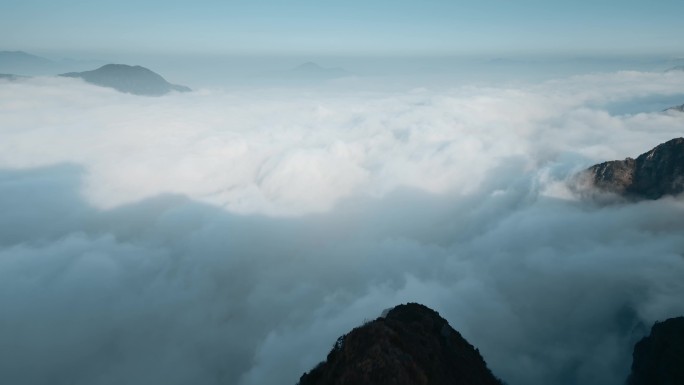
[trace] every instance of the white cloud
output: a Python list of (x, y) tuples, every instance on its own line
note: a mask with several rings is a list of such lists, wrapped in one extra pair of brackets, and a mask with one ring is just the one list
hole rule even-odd
[(618, 384), (625, 378), (633, 342), (653, 320), (684, 313), (683, 203), (676, 199), (602, 207), (576, 200), (563, 186), (564, 178), (596, 161), (633, 156), (683, 132), (684, 119), (677, 114), (645, 113), (617, 116), (604, 112), (602, 104), (653, 94), (676, 94), (684, 85), (684, 76), (627, 72), (574, 78), (515, 88), (462, 88), (407, 93), (279, 89), (208, 90), (159, 98), (134, 97), (64, 79), (39, 78), (0, 85), (0, 261), (0, 347), (0, 374), (2, 383), (148, 384), (153, 383), (253, 384), (290, 383), (324, 357), (337, 336), (395, 304), (415, 299), (435, 308), (480, 349), (496, 374), (512, 384)]

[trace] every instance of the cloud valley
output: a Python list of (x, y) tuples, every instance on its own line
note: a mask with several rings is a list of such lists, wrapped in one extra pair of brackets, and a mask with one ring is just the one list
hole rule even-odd
[(576, 198), (564, 182), (575, 172), (598, 161), (634, 156), (682, 133), (683, 114), (655, 111), (612, 116), (603, 106), (653, 95), (677, 95), (684, 85), (684, 73), (620, 72), (580, 76), (514, 87), (461, 86), (448, 89), (414, 89), (403, 92), (375, 90), (272, 88), (229, 90), (208, 89), (158, 98), (141, 98), (91, 86), (72, 79), (40, 78), (0, 83), (0, 347), (0, 382), (32, 384), (197, 383), (262, 384), (291, 383), (325, 356), (336, 337), (398, 302), (419, 301), (437, 310), (481, 352), (496, 375), (513, 384), (621, 384), (627, 374), (632, 345), (655, 320), (684, 313), (684, 230), (684, 203), (676, 197), (630, 204), (601, 205)]

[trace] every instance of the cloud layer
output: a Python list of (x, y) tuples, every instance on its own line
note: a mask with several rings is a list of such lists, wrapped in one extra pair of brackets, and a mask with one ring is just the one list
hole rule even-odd
[(158, 98), (133, 97), (66, 79), (41, 78), (0, 84), (0, 249), (0, 376), (3, 383), (50, 384), (258, 384), (295, 383), (299, 375), (323, 358), (337, 336), (398, 302), (419, 301), (436, 309), (479, 348), (495, 373), (511, 384), (619, 384), (630, 366), (631, 346), (655, 320), (684, 313), (684, 255), (684, 202), (671, 198), (637, 204), (600, 206), (576, 199), (563, 183), (570, 174), (595, 162), (636, 155), (683, 132), (684, 118), (676, 113), (609, 114), (602, 106), (652, 95), (675, 95), (684, 87), (684, 75), (624, 72), (576, 77), (538, 84), (493, 88), (414, 89), (406, 92), (286, 89), (207, 90)]

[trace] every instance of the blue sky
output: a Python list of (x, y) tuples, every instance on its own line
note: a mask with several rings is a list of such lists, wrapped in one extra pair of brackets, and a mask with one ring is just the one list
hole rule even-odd
[(242, 53), (395, 54), (465, 54), (556, 53), (591, 54), (682, 54), (684, 0), (638, 1), (628, 0), (558, 1), (522, 0), (482, 0), (478, 1), (438, 0), (364, 0), (329, 1), (293, 0), (286, 1), (264, 0), (131, 1), (35, 0), (0, 0), (0, 49), (100, 52), (238, 54)]

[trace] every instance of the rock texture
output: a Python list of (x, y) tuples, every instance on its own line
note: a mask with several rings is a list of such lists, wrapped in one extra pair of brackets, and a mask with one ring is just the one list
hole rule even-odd
[(621, 195), (628, 198), (637, 199), (657, 199), (667, 195), (677, 195), (684, 192), (684, 138), (676, 138), (660, 145), (634, 159), (630, 158), (618, 161), (610, 161), (595, 165), (585, 171), (584, 175), (588, 177), (591, 184), (601, 190)]
[(160, 96), (168, 93), (172, 91), (185, 92), (192, 91), (187, 87), (168, 83), (163, 77), (148, 69), (140, 66), (131, 66), (120, 64), (109, 64), (92, 71), (66, 73), (59, 76), (75, 78), (81, 78), (87, 82), (100, 86), (112, 88), (125, 93), (147, 96)]
[(654, 325), (649, 336), (637, 343), (634, 349), (633, 356), (632, 371), (628, 381), (628, 385), (669, 385), (684, 384), (684, 317), (677, 317)]
[(400, 305), (388, 311), (386, 315), (355, 329), (338, 339), (326, 360), (300, 378), (299, 385), (468, 385), (499, 385), (503, 384), (490, 371), (478, 351), (471, 345), (436, 312), (420, 304), (410, 303), (405, 305)]

